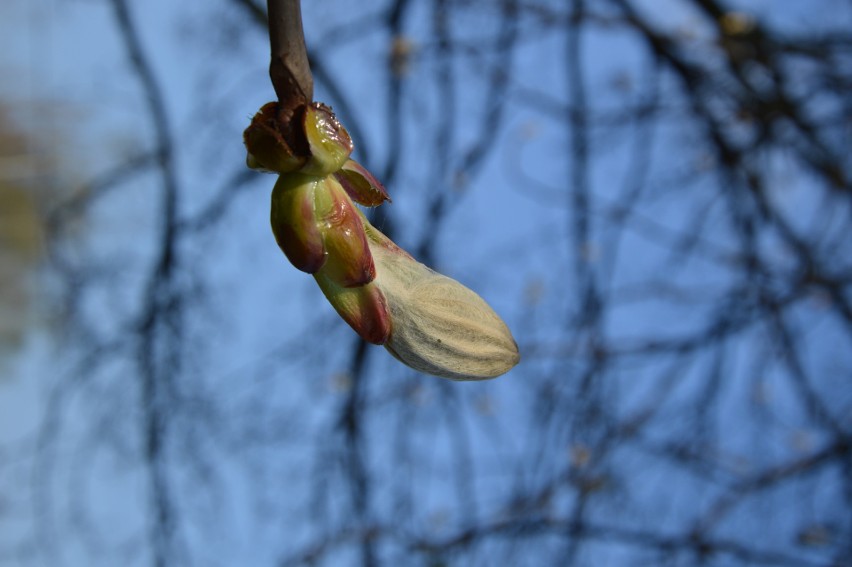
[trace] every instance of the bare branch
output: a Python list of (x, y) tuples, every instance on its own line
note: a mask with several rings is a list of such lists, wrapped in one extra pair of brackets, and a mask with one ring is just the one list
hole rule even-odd
[(268, 0), (268, 15), (271, 50), (270, 77), (279, 100), (284, 106), (296, 107), (313, 101), (313, 81), (308, 60), (303, 31), (300, 7), (300, 0)]

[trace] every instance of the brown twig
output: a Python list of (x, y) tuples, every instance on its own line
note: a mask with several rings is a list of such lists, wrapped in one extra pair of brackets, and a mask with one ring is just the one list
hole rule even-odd
[(311, 102), (313, 98), (313, 81), (308, 60), (301, 19), (300, 0), (268, 0), (268, 18), (271, 50), (270, 77), (278, 98), (283, 107), (295, 108)]
[[(251, 145), (250, 139), (259, 131), (262, 136), (272, 133), (287, 155), (304, 157), (310, 154), (302, 125), (306, 107), (313, 101), (313, 80), (308, 60), (301, 19), (300, 0), (268, 0), (268, 23), (271, 51), (269, 75), (278, 99), (277, 103), (265, 105), (263, 111), (255, 117), (244, 135), (247, 146)], [(243, 3), (255, 14), (260, 13), (261, 8), (251, 1), (247, 0)]]

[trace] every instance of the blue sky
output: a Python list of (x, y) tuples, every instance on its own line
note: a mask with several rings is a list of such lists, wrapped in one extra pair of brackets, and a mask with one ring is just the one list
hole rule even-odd
[[(433, 244), (436, 267), (475, 289), (508, 321), (522, 350), (523, 364), (503, 378), (484, 384), (450, 384), (407, 371), (376, 346), (368, 359), (365, 430), (369, 471), (376, 482), (372, 513), (380, 521), (406, 510), (400, 529), (441, 537), (474, 520), (511, 517), (511, 494), (548, 486), (599, 433), (580, 416), (585, 406), (573, 397), (591, 360), (588, 334), (565, 330), (581, 310), (571, 229), (569, 133), (561, 119), (568, 93), (562, 27), (537, 26), (515, 55), (509, 106), (479, 175), (464, 184), (434, 161), (443, 144), (452, 144), (449, 167), (477, 137), (498, 20), (476, 3), (456, 11), (450, 27), (463, 50), (450, 71), (455, 78), (452, 139), (439, 138), (446, 109), (428, 2), (415, 3), (404, 27), (414, 50), (404, 89), (403, 159), (388, 189), (400, 244), (412, 249), (425, 237), (425, 209), (435, 191), (448, 191), (448, 211)], [(183, 409), (174, 413), (170, 476), (182, 522), (183, 552), (205, 565), (269, 564), (348, 523), (348, 493), (335, 421), (348, 393), (352, 334), (324, 300), (311, 278), (293, 269), (277, 248), (268, 227), (268, 196), (275, 177), (261, 176), (238, 189), (221, 221), (181, 241), (182, 271), (177, 281), (186, 303), (182, 372), (172, 378)], [(80, 315), (92, 337), (73, 337), (65, 327), (36, 327), (0, 387), (0, 493), (12, 494), (0, 531), (0, 565), (147, 563), (148, 473), (141, 456), (137, 370), (127, 339), (158, 242), (157, 175), (150, 171), (131, 177), (89, 209), (80, 228), (62, 249), (100, 274), (80, 297)], [(713, 176), (704, 174), (708, 156), (672, 77), (655, 78), (646, 54), (631, 34), (601, 25), (583, 39), (589, 106), (603, 121), (659, 93), (666, 116), (648, 127), (598, 126), (590, 134), (591, 237), (585, 249), (592, 271), (616, 296), (602, 324), (612, 347), (630, 350), (649, 337), (683, 336), (704, 328), (728, 293), (743, 283), (728, 259), (738, 246)], [(705, 454), (719, 478), (735, 478), (821, 447), (826, 434), (804, 416), (797, 390), (760, 325), (689, 359), (619, 358), (592, 392), (616, 421), (659, 410), (637, 444), (613, 450), (600, 467), (605, 486), (592, 519), (632, 527), (648, 520), (675, 533), (723, 491), (687, 467), (673, 467), (660, 452), (703, 412), (701, 389), (718, 375)], [(15, 105), (21, 124), (55, 133), (44, 145), (61, 144), (48, 189), (65, 197), (120, 161), (151, 148), (151, 131), (139, 82), (130, 69), (107, 2), (10, 2), (0, 23), (0, 69), (18, 80), (2, 82), (0, 94)], [(142, 43), (163, 91), (177, 150), (181, 218), (191, 219), (219, 196), (244, 163), (241, 131), (252, 114), (273, 96), (266, 74), (267, 40), (231, 5), (156, 1), (132, 6)], [(325, 0), (305, 4), (304, 17), (308, 45), (322, 44), (323, 62), (339, 82), (364, 138), (354, 142), (369, 150), (369, 165), (380, 172), (392, 150), (387, 141), (387, 35), (379, 28), (350, 29), (361, 15), (352, 4)], [(839, 480), (827, 472), (823, 481), (783, 488), (766, 498), (770, 518), (748, 503), (719, 529), (723, 537), (766, 537), (768, 547), (788, 545), (799, 526), (842, 516), (832, 506)], [(791, 313), (806, 339), (805, 360), (821, 391), (831, 391), (850, 366), (848, 340), (816, 296)], [(852, 17), (848, 4), (828, 0), (800, 14), (805, 3), (738, 2), (781, 28), (843, 27)], [(778, 204), (806, 229), (820, 223), (811, 180), (782, 154), (773, 156)], [(693, 35), (698, 49), (706, 33), (679, 0), (640, 3), (661, 27)], [(641, 165), (648, 166), (643, 198), (624, 231), (611, 222), (613, 212), (631, 190)], [(30, 450), (45, 430), (45, 407), (61, 390), (59, 433), (46, 451)], [(699, 254), (671, 254), (672, 235), (696, 230)], [(552, 494), (545, 511), (557, 517), (576, 503), (577, 494), (567, 489)], [(117, 342), (90, 371), (85, 348)], [(848, 419), (848, 390), (827, 401)], [(777, 512), (793, 500), (812, 502), (790, 518)], [(613, 545), (588, 552), (614, 561), (625, 548)], [(767, 250), (779, 249), (776, 267), (783, 274), (790, 260), (769, 238)], [(495, 542), (490, 557), (513, 557), (511, 545)], [(830, 217), (843, 247), (844, 211)], [(318, 80), (315, 98), (340, 106)], [(464, 454), (473, 473), (466, 479), (455, 474)], [(54, 529), (53, 548), (31, 554)], [(671, 284), (670, 294), (648, 294), (650, 285)], [(52, 102), (56, 111), (44, 115), (33, 103)], [(46, 268), (43, 285), (49, 293), (56, 282)], [(344, 550), (335, 565), (355, 561)], [(549, 391), (556, 410), (543, 407)], [(47, 299), (35, 311), (54, 309)]]

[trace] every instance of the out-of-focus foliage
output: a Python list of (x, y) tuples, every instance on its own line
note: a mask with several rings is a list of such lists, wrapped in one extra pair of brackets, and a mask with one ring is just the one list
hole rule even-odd
[(10, 119), (10, 109), (0, 105), (0, 357), (19, 346), (31, 322), (36, 283), (35, 272), (43, 253), (43, 224), (34, 189), (34, 177), (36, 157), (33, 146)]
[[(402, 370), (380, 350), (355, 340), (312, 284), (280, 257), (268, 224), (270, 178), (245, 170), (241, 134), (252, 111), (270, 99), (264, 5), (256, 0), (221, 0), (200, 4), (103, 0), (62, 8), (63, 33), (76, 33), (73, 15), (86, 11), (75, 62), (93, 93), (101, 128), (127, 135), (123, 147), (91, 125), (79, 142), (100, 146), (97, 171), (77, 197), (51, 206), (45, 243), (70, 326), (62, 357), (43, 362), (42, 392), (31, 413), (36, 426), (0, 446), (0, 561), (15, 565), (733, 565), (846, 566), (852, 564), (852, 234), (852, 6), (847, 1), (593, 0), (398, 0), (305, 2), (303, 10), (318, 100), (331, 104), (355, 141), (355, 158), (377, 176), (395, 200), (370, 222), (416, 255), (479, 292), (511, 326), (523, 363), (489, 383), (454, 384)], [(64, 237), (84, 214), (90, 221), (87, 238), (75, 243)]]

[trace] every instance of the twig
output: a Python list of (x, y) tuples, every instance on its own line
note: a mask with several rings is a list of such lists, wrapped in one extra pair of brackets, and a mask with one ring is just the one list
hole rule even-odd
[(301, 19), (300, 0), (268, 0), (268, 15), (270, 42), (271, 47), (270, 78), (278, 98), (284, 107), (294, 108), (313, 101), (313, 81), (308, 60)]

